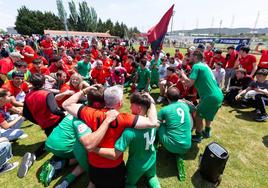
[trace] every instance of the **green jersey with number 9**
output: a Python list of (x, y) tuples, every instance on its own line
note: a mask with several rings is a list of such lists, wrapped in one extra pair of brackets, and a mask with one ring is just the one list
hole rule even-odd
[[(159, 130), (159, 134), (165, 134), (163, 135), (159, 135), (160, 140), (162, 140), (165, 147), (171, 152), (176, 153), (180, 153), (180, 150), (186, 150), (190, 148), (191, 146), (191, 131), (192, 125), (191, 114), (194, 110), (187, 103), (178, 101), (180, 102), (174, 102), (164, 107), (159, 111), (158, 115), (158, 119), (162, 122)], [(160, 130), (164, 130), (165, 131), (160, 131)]]
[(116, 141), (115, 145), (115, 149), (120, 150), (118, 151), (124, 152), (129, 146), (129, 156), (126, 167), (127, 165), (128, 170), (133, 169), (143, 170), (145, 171), (152, 167), (156, 161), (156, 151), (153, 144), (155, 139), (156, 132), (156, 128), (148, 129), (131, 129), (127, 128), (129, 129), (125, 129), (120, 138)]

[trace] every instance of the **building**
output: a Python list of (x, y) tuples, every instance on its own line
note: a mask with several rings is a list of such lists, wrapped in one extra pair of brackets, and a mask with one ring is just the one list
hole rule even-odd
[[(82, 37), (88, 37), (93, 38), (91, 37), (104, 38), (116, 38), (116, 37), (111, 35), (108, 33), (89, 32), (84, 32), (72, 31), (68, 31), (68, 36)], [(67, 35), (66, 31), (56, 30), (44, 30), (44, 34), (48, 34), (53, 37), (59, 36), (64, 37), (66, 37)]]

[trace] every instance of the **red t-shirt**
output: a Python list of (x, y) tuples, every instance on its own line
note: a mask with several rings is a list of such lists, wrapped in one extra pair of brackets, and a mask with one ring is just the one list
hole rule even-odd
[[(23, 59), (28, 65), (32, 64), (32, 61), (38, 57), (38, 56), (34, 50), (33, 50), (31, 46), (26, 45), (21, 53), (24, 57)], [(28, 57), (24, 54), (26, 53), (35, 55), (32, 57)]]
[(32, 67), (28, 70), (32, 73), (31, 74), (39, 73), (43, 75), (49, 75), (50, 73), (49, 69), (47, 67), (43, 66), (39, 69), (41, 70), (39, 72), (34, 66)]
[(68, 67), (63, 63), (61, 67), (57, 67), (54, 63), (50, 65), (49, 69), (50, 73), (55, 73), (60, 70), (64, 71), (67, 75), (68, 76), (69, 76), (68, 69)]
[(107, 59), (103, 59), (103, 66), (107, 67), (108, 68), (112, 66), (113, 62), (110, 58), (105, 58)]
[(104, 67), (102, 68), (104, 69), (100, 70), (95, 67), (92, 71), (91, 74), (92, 79), (96, 79), (97, 83), (100, 84), (105, 84), (106, 82), (106, 78), (110, 77), (110, 72), (108, 68)]
[(53, 53), (53, 45), (52, 41), (50, 41), (42, 40), (40, 43), (40, 45), (44, 48), (48, 48), (50, 49), (45, 49), (43, 50), (44, 54), (49, 55), (47, 56), (51, 56)]
[[(124, 113), (120, 113), (117, 117), (115, 121), (110, 124), (108, 129), (104, 137), (98, 147), (103, 148), (114, 148), (114, 145), (117, 140), (121, 135), (125, 128), (128, 128), (135, 127), (136, 123), (138, 119), (138, 116), (130, 114)], [(87, 107), (82, 107), (78, 114), (79, 118), (83, 120), (92, 130), (93, 132), (97, 130), (105, 118), (105, 113), (107, 109), (98, 110), (93, 108)], [(123, 155), (121, 155), (118, 159), (114, 160), (112, 160), (102, 157), (96, 153), (90, 152), (88, 155), (88, 159), (90, 164), (95, 167), (102, 168), (113, 168), (119, 165), (123, 160)]]
[(234, 68), (235, 63), (238, 56), (237, 50), (236, 52), (235, 50), (230, 54), (229, 58), (226, 63), (226, 68)]
[(211, 60), (211, 57), (212, 59), (214, 55), (213, 51), (205, 51), (204, 54), (204, 58), (206, 63), (209, 64)]
[(133, 70), (132, 66), (131, 65), (128, 61), (125, 61), (123, 64), (123, 65), (126, 70), (128, 74), (131, 74)]
[(167, 77), (167, 81), (173, 84), (176, 84), (178, 82), (179, 78), (177, 74), (175, 73), (173, 74), (172, 74), (168, 76)]
[(261, 56), (258, 66), (259, 67), (268, 69), (268, 63), (264, 64), (264, 62), (268, 62), (268, 50), (261, 50), (262, 55)]
[(12, 70), (13, 70), (14, 66), (14, 65), (10, 57), (6, 57), (8, 58), (4, 58), (0, 60), (0, 73), (6, 75), (7, 75), (8, 72)]
[(225, 58), (221, 55), (220, 57), (216, 57), (216, 56), (212, 58), (212, 61), (210, 65), (209, 64), (210, 68), (213, 68), (215, 63), (220, 62), (222, 63), (222, 68), (225, 68), (226, 64), (226, 62)]
[(96, 59), (98, 58), (99, 53), (97, 49), (92, 48), (91, 53), (93, 58)]
[(250, 54), (246, 55), (245, 57), (241, 57), (239, 58), (239, 62), (243, 69), (244, 68), (247, 72), (249, 74), (252, 72), (253, 68), (253, 64), (257, 62), (257, 60), (255, 56)]
[(12, 95), (16, 97), (22, 90), (24, 92), (27, 93), (29, 92), (28, 84), (24, 81), (23, 82), (20, 87), (20, 88), (14, 86), (13, 81), (14, 80), (10, 80), (8, 81), (1, 87), (8, 90), (11, 94)]

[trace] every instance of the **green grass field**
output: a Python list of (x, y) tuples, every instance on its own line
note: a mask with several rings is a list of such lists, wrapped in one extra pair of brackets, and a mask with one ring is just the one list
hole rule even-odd
[[(195, 145), (195, 143), (185, 157), (185, 161), (187, 177), (185, 182), (179, 182), (176, 175), (176, 171), (175, 158), (169, 153), (161, 147), (157, 155), (157, 174), (163, 188), (190, 187), (202, 188), (213, 187), (213, 185), (201, 179), (198, 173), (196, 173), (198, 167), (199, 155), (204, 152), (205, 146), (214, 140), (226, 148), (229, 152), (230, 156), (226, 166), (220, 187), (225, 188), (237, 187), (246, 188), (268, 188), (268, 122), (257, 123), (252, 120), (254, 114), (250, 112), (254, 109), (234, 109), (224, 105), (219, 111), (215, 120), (212, 125), (212, 137), (204, 140), (201, 144)], [(47, 154), (33, 165), (25, 178), (21, 179), (17, 178), (17, 169), (0, 175), (0, 184), (2, 188), (28, 187), (38, 188), (44, 186), (38, 182), (37, 176), (42, 164), (53, 155)], [(40, 127), (29, 122), (25, 122), (23, 128), (30, 137), (13, 143), (13, 157), (11, 161), (20, 161), (25, 152), (33, 152), (46, 138)], [(82, 174), (70, 187), (86, 187), (88, 182), (87, 176)], [(55, 180), (53, 180), (49, 187), (53, 187), (61, 181), (63, 176), (72, 171), (72, 166), (63, 171)], [(130, 112), (130, 106), (127, 93), (126, 92), (124, 105), (122, 109), (123, 112)], [(152, 96), (156, 99), (160, 90), (156, 89), (152, 91)], [(139, 183), (139, 187), (147, 187), (143, 178)], [(173, 55), (174, 49), (170, 48), (164, 49)], [(127, 154), (126, 152), (123, 159), (127, 160)], [(156, 105), (158, 110), (161, 108), (161, 105)]]

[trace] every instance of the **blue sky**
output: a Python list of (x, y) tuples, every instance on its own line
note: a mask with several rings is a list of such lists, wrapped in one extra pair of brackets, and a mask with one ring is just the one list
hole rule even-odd
[[(95, 8), (99, 17), (103, 20), (110, 18), (114, 21), (122, 21), (129, 26), (137, 26), (139, 30), (146, 31), (158, 22), (161, 17), (174, 2), (175, 4), (175, 12), (173, 30), (184, 29), (192, 29), (198, 27), (199, 28), (212, 27), (216, 28), (219, 27), (220, 20), (223, 20), (222, 27), (253, 27), (257, 16), (257, 11), (261, 12), (258, 20), (257, 27), (268, 27), (268, 0), (252, 0), (248, 1), (242, 0), (225, 0), (221, 2), (214, 0), (204, 0), (200, 1), (196, 0), (135, 0), (87, 0), (88, 3)], [(24, 5), (32, 10), (51, 11), (57, 14), (56, 0), (0, 0), (0, 28), (4, 28), (14, 25), (17, 13), (17, 9)], [(68, 11), (68, 0), (64, 0), (65, 7)], [(80, 2), (80, 0), (75, 0), (75, 2)]]

